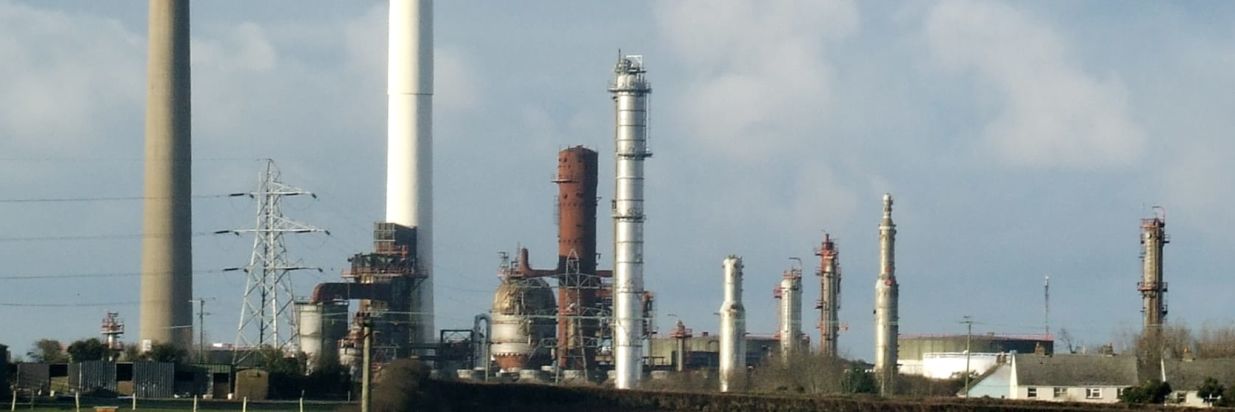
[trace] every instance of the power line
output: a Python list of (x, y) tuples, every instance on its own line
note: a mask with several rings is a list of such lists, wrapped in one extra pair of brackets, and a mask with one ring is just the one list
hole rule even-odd
[[(69, 279), (92, 278), (103, 278), (122, 277), (139, 276), (143, 274), (142, 272), (112, 272), (108, 273), (77, 273), (55, 274), (28, 274), (0, 275), (0, 281), (7, 280), (25, 280), (48, 279)], [(194, 274), (203, 274), (222, 273), (226, 271), (219, 269), (217, 270), (198, 270), (191, 272)]]
[[(96, 197), (57, 197), (35, 198), (0, 199), (0, 203), (56, 203), (79, 202), (129, 201), (137, 200), (158, 199), (171, 199), (171, 197), (124, 196), (98, 196)], [(206, 199), (248, 196), (247, 192), (226, 194), (192, 195), (191, 198), (196, 199)]]
[(50, 308), (88, 307), (103, 307), (126, 306), (139, 305), (140, 301), (127, 301), (125, 302), (106, 302), (84, 303), (22, 303), (0, 302), (0, 307), (27, 307)]
[[(158, 238), (171, 236), (167, 234), (148, 234), (141, 233), (137, 234), (111, 234), (89, 235), (40, 236), (24, 237), (0, 237), (0, 242), (50, 241), (83, 240), (133, 239)], [(191, 236), (196, 237), (210, 235), (214, 234), (209, 232), (192, 232)]]

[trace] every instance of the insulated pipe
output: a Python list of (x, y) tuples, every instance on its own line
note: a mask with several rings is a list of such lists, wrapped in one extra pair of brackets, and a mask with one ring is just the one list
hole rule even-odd
[(413, 292), (411, 298), (412, 325), (411, 338), (414, 345), (434, 342), (434, 330), (432, 220), (432, 109), (433, 82), (433, 21), (432, 0), (390, 0), (389, 9), (388, 94), (388, 143), (386, 221), (413, 228), (417, 231), (416, 261), (417, 273), (427, 276)]
[(894, 272), (894, 249), (896, 229), (891, 217), (893, 201), (891, 194), (885, 194), (883, 198), (883, 217), (879, 227), (880, 249), (880, 270), (876, 284), (875, 309), (875, 368), (881, 396), (892, 396), (895, 392), (895, 379), (897, 367), (898, 343), (898, 286)]
[(143, 344), (170, 343), (188, 349), (192, 339), (192, 277), (191, 216), (190, 37), (188, 0), (150, 0), (148, 22), (147, 108), (145, 122), (145, 155), (141, 279), (140, 336)]
[(738, 389), (745, 374), (746, 365), (745, 318), (745, 311), (741, 300), (742, 296), (742, 272), (743, 266), (741, 257), (730, 255), (723, 260), (724, 277), (724, 301), (719, 311), (721, 316), (719, 366), (720, 392), (728, 392)]
[(651, 154), (647, 147), (647, 95), (652, 91), (646, 79), (641, 55), (620, 56), (615, 69), (615, 78), (609, 89), (615, 103), (615, 169), (615, 194), (613, 202), (614, 236), (614, 301), (613, 344), (616, 389), (636, 389), (642, 377), (642, 337), (644, 333), (644, 321), (642, 317), (643, 279), (643, 240), (644, 202), (643, 196), (644, 162)]

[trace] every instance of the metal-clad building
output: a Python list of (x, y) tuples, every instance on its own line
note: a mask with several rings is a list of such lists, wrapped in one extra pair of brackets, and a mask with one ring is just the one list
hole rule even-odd
[[(719, 335), (701, 334), (686, 339), (686, 369), (715, 368), (719, 367)], [(779, 349), (779, 340), (770, 336), (746, 335), (746, 365), (760, 365), (763, 361)], [(657, 335), (650, 340), (649, 355), (652, 368), (673, 366), (673, 359), (676, 359), (677, 339)]]
[(175, 365), (171, 363), (159, 362), (134, 362), (132, 366), (132, 384), (134, 394), (140, 398), (170, 398), (175, 394)]
[(85, 393), (93, 392), (98, 390), (117, 391), (117, 381), (116, 376), (117, 368), (115, 363), (101, 360), (96, 360), (69, 364), (68, 377), (69, 386)]
[(1016, 352), (1022, 354), (1040, 352), (1048, 354), (1053, 353), (1054, 337), (1039, 335), (1008, 335), (986, 334), (964, 335), (932, 334), (930, 335), (900, 335), (899, 340), (898, 356), (900, 373), (914, 375), (924, 375), (923, 364), (927, 354), (948, 353), (964, 353), (968, 345), (970, 353), (978, 354), (980, 353), (991, 354)]
[(21, 363), (17, 365), (17, 372), (14, 384), (16, 388), (33, 392), (42, 392), (47, 393), (50, 389), (50, 365), (43, 363)]

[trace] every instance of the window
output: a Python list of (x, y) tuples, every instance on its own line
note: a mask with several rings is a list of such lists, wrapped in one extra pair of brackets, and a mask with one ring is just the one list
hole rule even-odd
[(1035, 387), (1031, 387), (1027, 388), (1027, 397), (1030, 398), (1036, 398), (1037, 396), (1037, 388)]
[(1053, 390), (1053, 396), (1054, 398), (1058, 398), (1065, 397), (1067, 392), (1066, 388), (1062, 387), (1054, 387)]
[(1186, 392), (1182, 391), (1176, 393), (1176, 402), (1179, 403), (1185, 403), (1187, 398), (1187, 396)]
[(1102, 398), (1102, 392), (1101, 388), (1086, 388), (1085, 395), (1086, 399), (1098, 399)]

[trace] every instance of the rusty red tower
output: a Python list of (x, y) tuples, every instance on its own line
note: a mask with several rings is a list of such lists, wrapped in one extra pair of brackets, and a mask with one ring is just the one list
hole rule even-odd
[(557, 272), (559, 284), (557, 346), (558, 366), (564, 369), (576, 369), (583, 370), (595, 368), (595, 353), (599, 336), (599, 325), (598, 318), (602, 313), (598, 297), (602, 284), (597, 268), (596, 239), (596, 221), (598, 170), (598, 153), (580, 145), (562, 150), (559, 154), (556, 182), (559, 188), (557, 203), (559, 232), (559, 246)]

